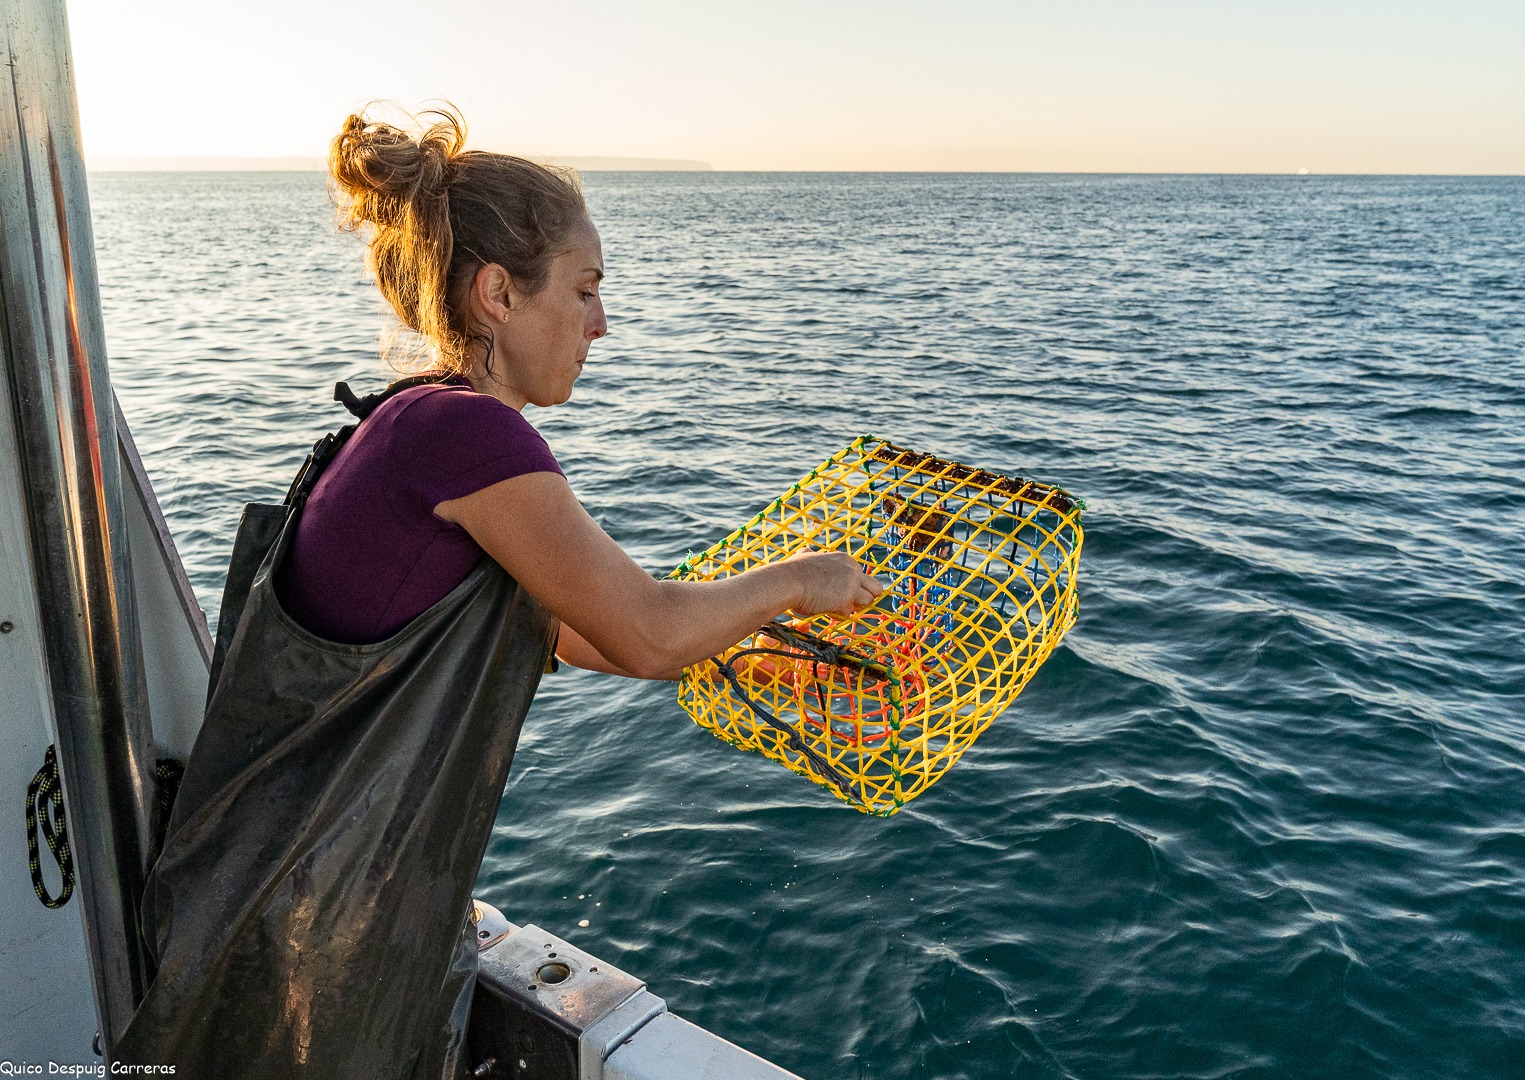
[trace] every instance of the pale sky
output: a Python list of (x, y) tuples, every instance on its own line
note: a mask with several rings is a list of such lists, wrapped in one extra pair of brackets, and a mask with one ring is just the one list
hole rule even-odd
[(1525, 0), (1298, 0), (1257, 4), (1240, 0), (948, 0), (928, 2), (645, 0), (522, 3), (517, 0), (271, 0), (233, 4), (210, 0), (68, 0), (85, 148), (88, 156), (322, 156), (347, 112), (371, 99), (392, 99), (410, 108), (448, 97), (466, 112), (474, 147), (531, 155), (699, 158), (721, 169), (1472, 173), (1525, 173)]

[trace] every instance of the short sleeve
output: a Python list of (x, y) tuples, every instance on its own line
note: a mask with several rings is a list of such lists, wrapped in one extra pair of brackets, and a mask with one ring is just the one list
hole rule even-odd
[(517, 411), (494, 398), (459, 386), (431, 386), (408, 404), (395, 419), (392, 446), (393, 466), (405, 481), (400, 487), (419, 497), (427, 514), (441, 502), (463, 497), (512, 477), (539, 472), (563, 473), (541, 434)]

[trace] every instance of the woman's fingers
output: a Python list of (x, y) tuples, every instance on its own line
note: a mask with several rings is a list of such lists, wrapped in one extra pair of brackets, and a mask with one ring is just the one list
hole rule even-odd
[(872, 604), (887, 586), (866, 572), (863, 566), (845, 552), (803, 551), (791, 556), (784, 561), (793, 565), (802, 583), (802, 602), (793, 608), (796, 613), (805, 616), (822, 613), (852, 614)]
[(872, 606), (886, 589), (884, 583), (864, 571), (858, 585), (858, 590), (847, 610), (843, 611), (844, 614), (853, 614)]

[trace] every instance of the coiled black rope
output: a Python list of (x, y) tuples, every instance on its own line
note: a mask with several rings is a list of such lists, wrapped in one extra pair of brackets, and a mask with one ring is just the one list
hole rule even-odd
[[(828, 642), (780, 622), (770, 622), (757, 633), (788, 645), (791, 649), (756, 647), (739, 650), (731, 656), (731, 661), (747, 656), (759, 655), (778, 656), (857, 671), (882, 681), (891, 681), (892, 675), (888, 668), (876, 661), (856, 655), (839, 645)], [(782, 734), (790, 747), (802, 755), (822, 777), (837, 787), (851, 802), (855, 794), (852, 781), (823, 755), (807, 744), (799, 731), (756, 702), (742, 685), (734, 664), (716, 657), (713, 661), (736, 695), (759, 720)], [(867, 803), (866, 797), (860, 789), (856, 794), (857, 801)]]
[[(64, 804), (54, 745), (48, 745), (43, 765), (28, 786), (25, 814), (30, 872), (35, 893), (44, 906), (56, 909), (66, 904), (72, 895), (75, 881), (73, 860), (68, 838)], [(41, 872), (37, 835), (39, 824), (46, 843), (58, 864), (63, 886), (57, 898), (49, 893)]]

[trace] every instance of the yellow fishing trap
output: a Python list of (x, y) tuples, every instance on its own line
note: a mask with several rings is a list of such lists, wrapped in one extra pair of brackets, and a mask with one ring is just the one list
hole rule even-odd
[(746, 524), (698, 555), (692, 554), (669, 576), (684, 580), (718, 580), (808, 549), (847, 552), (890, 586), (872, 606), (856, 614), (776, 619), (721, 655), (686, 669), (679, 684), (679, 701), (697, 724), (740, 748), (757, 751), (820, 784), (860, 811), (888, 817), (939, 779), (1017, 696), (1076, 620), (1082, 502), (1059, 488), (988, 472), (863, 436), (810, 472)]

